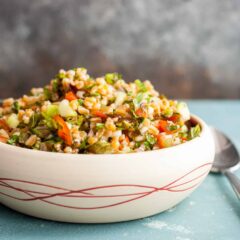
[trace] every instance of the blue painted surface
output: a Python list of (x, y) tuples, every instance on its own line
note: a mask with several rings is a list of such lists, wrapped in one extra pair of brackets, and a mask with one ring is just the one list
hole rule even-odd
[[(235, 240), (240, 239), (240, 204), (226, 179), (222, 176), (216, 175), (209, 175), (202, 185), (188, 198), (180, 204), (174, 208), (161, 214), (140, 220), (123, 223), (98, 225), (69, 224), (53, 222), (37, 219), (20, 214), (0, 205), (0, 240), (11, 240), (58, 239), (65, 240), (69, 239), (73, 240), (77, 239), (86, 240), (111, 240), (122, 239), (130, 240), (134, 239), (141, 240), (206, 240)], [(211, 125), (215, 126), (222, 130), (230, 136), (240, 151), (240, 101), (188, 101), (192, 112), (197, 114), (204, 119)], [(237, 175), (240, 176), (240, 170)]]

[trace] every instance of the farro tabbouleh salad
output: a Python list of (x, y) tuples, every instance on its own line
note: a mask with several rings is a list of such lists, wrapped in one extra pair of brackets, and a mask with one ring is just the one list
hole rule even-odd
[(56, 77), (45, 88), (33, 88), (30, 94), (18, 99), (9, 98), (4, 100), (0, 109), (0, 141), (8, 144), (31, 149), (46, 151), (78, 154), (79, 153), (90, 153), (97, 154), (138, 152), (165, 148), (180, 144), (199, 136), (201, 130), (199, 125), (194, 125), (190, 120), (190, 114), (187, 105), (183, 102), (168, 99), (157, 92), (149, 81), (136, 80), (127, 84), (118, 73), (108, 73), (104, 77), (94, 78), (90, 77), (85, 68), (77, 68), (69, 71), (60, 70)]

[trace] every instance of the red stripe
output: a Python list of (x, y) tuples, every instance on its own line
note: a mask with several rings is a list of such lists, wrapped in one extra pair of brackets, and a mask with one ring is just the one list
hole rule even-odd
[[(57, 206), (71, 209), (88, 210), (93, 210), (112, 207), (123, 204), (131, 202), (142, 198), (152, 194), (156, 192), (162, 191), (177, 192), (182, 192), (190, 190), (196, 187), (200, 182), (184, 188), (176, 189), (181, 186), (186, 186), (191, 183), (207, 174), (210, 168), (203, 173), (187, 181), (177, 184), (175, 184), (179, 182), (191, 174), (203, 168), (211, 165), (213, 163), (208, 163), (200, 166), (192, 170), (181, 177), (168, 184), (164, 186), (159, 188), (151, 186), (132, 184), (122, 184), (114, 185), (100, 186), (89, 188), (82, 189), (78, 190), (72, 190), (60, 187), (53, 186), (45, 184), (27, 181), (8, 178), (0, 178), (0, 186), (14, 190), (26, 194), (29, 198), (20, 198), (1, 192), (0, 194), (13, 199), (21, 201), (34, 201), (39, 200), (46, 203)], [(56, 197), (81, 198), (110, 198), (129, 197), (133, 196), (135, 197), (125, 200), (118, 200), (117, 202), (110, 204), (101, 206), (85, 207), (71, 206), (57, 203), (46, 199), (50, 199)], [(122, 187), (146, 189), (150, 191), (142, 191), (133, 193), (110, 195), (98, 195), (94, 194), (94, 190), (98, 190), (112, 188), (120, 188)], [(8, 182), (13, 182), (24, 183), (28, 185), (33, 185), (45, 187), (51, 189), (60, 190), (65, 192), (47, 193), (38, 191), (34, 191), (16, 187), (9, 184)], [(37, 196), (34, 194), (39, 194), (44, 196)], [(74, 195), (68, 195), (70, 194), (76, 194)]]

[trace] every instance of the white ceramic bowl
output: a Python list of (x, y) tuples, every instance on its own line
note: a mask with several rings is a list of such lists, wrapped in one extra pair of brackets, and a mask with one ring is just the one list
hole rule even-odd
[(33, 216), (46, 219), (68, 222), (89, 223), (97, 223), (116, 222), (137, 219), (156, 214), (166, 210), (177, 204), (185, 198), (195, 189), (199, 186), (210, 170), (214, 157), (214, 142), (208, 126), (198, 117), (192, 115), (192, 120), (198, 122), (202, 128), (201, 136), (183, 144), (169, 148), (139, 153), (95, 155), (87, 155), (83, 154), (75, 155), (35, 151), (0, 143), (0, 202), (5, 205), (20, 212)]

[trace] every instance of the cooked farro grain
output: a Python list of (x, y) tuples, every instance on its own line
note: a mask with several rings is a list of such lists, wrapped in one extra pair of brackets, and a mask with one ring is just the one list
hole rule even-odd
[(82, 153), (93, 153), (97, 154), (138, 152), (169, 147), (186, 142), (198, 136), (201, 130), (199, 125), (193, 125), (190, 120), (190, 114), (187, 105), (183, 102), (168, 99), (157, 92), (149, 81), (142, 82), (138, 79), (131, 83), (126, 83), (118, 73), (109, 73), (104, 76), (95, 79), (89, 76), (84, 68), (68, 70), (60, 70), (56, 77), (49, 82), (51, 83), (43, 88), (33, 88), (30, 95), (25, 95), (19, 99), (7, 98), (0, 107), (0, 141), (12, 145), (45, 151), (60, 152), (75, 154)]

